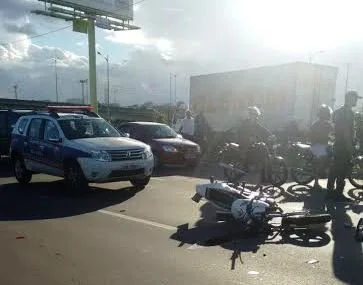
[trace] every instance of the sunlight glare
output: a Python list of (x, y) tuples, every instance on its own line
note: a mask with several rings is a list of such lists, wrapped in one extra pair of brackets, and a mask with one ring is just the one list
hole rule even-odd
[(236, 0), (236, 4), (240, 13), (240, 20), (242, 25), (246, 25), (248, 29), (254, 38), (266, 46), (288, 51), (307, 51), (330, 48), (361, 39), (361, 26), (360, 21), (363, 4), (356, 0), (336, 1), (321, 0), (317, 1), (311, 0), (302, 1), (292, 0), (276, 0), (272, 1), (268, 0), (242, 1)]

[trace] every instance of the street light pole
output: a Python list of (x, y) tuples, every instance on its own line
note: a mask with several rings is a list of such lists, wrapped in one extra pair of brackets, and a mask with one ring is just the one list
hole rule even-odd
[(85, 84), (89, 83), (88, 82), (88, 79), (82, 79), (84, 80), (80, 80), (82, 91), (82, 98), (83, 104), (86, 104), (85, 91)]
[(106, 61), (107, 67), (107, 106), (108, 120), (112, 119), (110, 117), (110, 80), (109, 63), (109, 55), (105, 56), (100, 52), (98, 51), (97, 53), (102, 56), (103, 56)]
[(55, 64), (55, 83), (56, 99), (57, 104), (59, 101), (58, 84), (58, 79), (57, 64), (57, 58), (54, 58)]
[(18, 89), (18, 85), (16, 84), (13, 86), (14, 90), (15, 99), (17, 100), (18, 99), (18, 95), (17, 91)]
[(169, 115), (168, 117), (169, 121), (169, 125), (171, 125), (171, 113), (172, 97), (172, 75), (170, 72), (169, 76), (170, 86), (170, 95), (169, 93), (170, 97), (169, 108), (169, 113), (168, 111)]
[(345, 93), (347, 92), (348, 86), (349, 77), (350, 69), (350, 65), (351, 64), (347, 63), (347, 69), (346, 78)]

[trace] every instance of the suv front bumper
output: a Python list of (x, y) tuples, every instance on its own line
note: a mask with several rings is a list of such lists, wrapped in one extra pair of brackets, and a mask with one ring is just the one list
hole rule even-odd
[(92, 158), (78, 158), (78, 161), (83, 171), (84, 176), (88, 182), (100, 183), (120, 181), (127, 181), (133, 178), (141, 178), (151, 176), (153, 169), (154, 165), (154, 161), (153, 156), (149, 158), (144, 160), (124, 161), (118, 161), (104, 162), (96, 160)]

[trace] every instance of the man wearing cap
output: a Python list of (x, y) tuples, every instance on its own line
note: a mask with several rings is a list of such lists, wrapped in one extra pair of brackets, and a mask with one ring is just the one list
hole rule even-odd
[(333, 152), (334, 161), (329, 174), (327, 186), (328, 190), (333, 191), (336, 183), (336, 192), (338, 200), (345, 200), (343, 193), (345, 185), (345, 179), (350, 170), (351, 159), (353, 154), (354, 142), (355, 135), (354, 130), (354, 113), (352, 109), (357, 104), (357, 100), (361, 98), (356, 91), (348, 91), (345, 95), (345, 104), (334, 112), (333, 117), (335, 141), (334, 143)]

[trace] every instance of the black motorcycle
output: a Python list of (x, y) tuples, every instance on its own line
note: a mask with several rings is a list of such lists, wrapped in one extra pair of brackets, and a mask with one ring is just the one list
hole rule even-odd
[[(333, 157), (331, 148), (329, 148), (325, 165), (322, 165), (318, 158), (314, 156), (311, 150), (311, 145), (307, 144), (298, 143), (294, 143), (291, 147), (292, 152), (294, 152), (296, 158), (294, 164), (291, 168), (291, 176), (294, 181), (299, 184), (305, 185), (311, 183), (314, 179), (327, 178), (329, 168), (332, 162)], [(348, 177), (347, 177), (353, 186), (359, 189), (363, 189), (363, 156), (354, 156), (352, 160), (350, 173)]]
[(219, 164), (224, 170), (225, 179), (229, 182), (236, 183), (241, 182), (246, 174), (253, 171), (261, 171), (261, 183), (266, 182), (274, 186), (278, 187), (284, 184), (288, 178), (288, 169), (285, 161), (283, 157), (277, 155), (276, 150), (278, 148), (278, 144), (270, 141), (268, 145), (262, 142), (252, 143), (247, 152), (247, 157), (242, 157), (240, 147), (237, 143), (226, 143), (223, 148), (219, 152)]

